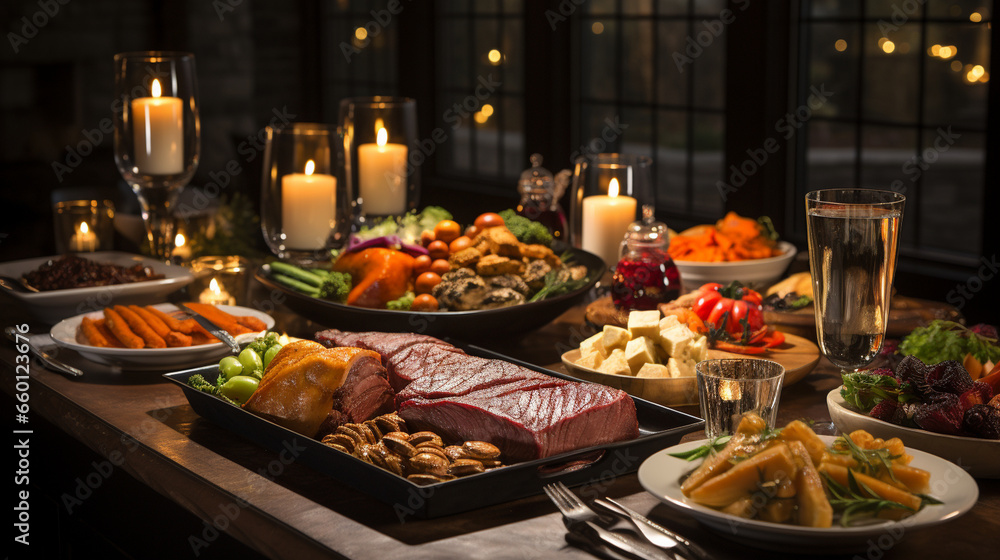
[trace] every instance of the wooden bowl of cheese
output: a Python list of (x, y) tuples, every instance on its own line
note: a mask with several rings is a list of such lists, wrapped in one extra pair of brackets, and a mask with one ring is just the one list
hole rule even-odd
[(708, 358), (708, 338), (692, 331), (672, 316), (661, 318), (659, 310), (645, 311), (633, 311), (629, 314), (627, 328), (610, 325), (582, 342), (579, 348), (562, 354), (562, 361), (570, 375), (585, 380), (599, 383), (623, 390), (631, 395), (664, 405), (676, 406), (698, 404), (698, 394), (695, 379), (695, 363)]

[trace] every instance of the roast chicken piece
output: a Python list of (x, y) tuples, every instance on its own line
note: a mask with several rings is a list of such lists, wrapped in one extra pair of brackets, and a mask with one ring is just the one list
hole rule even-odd
[(380, 366), (380, 355), (372, 351), (349, 347), (327, 348), (316, 342), (304, 340), (285, 345), (273, 359), (257, 389), (243, 408), (291, 430), (309, 437), (314, 437), (333, 406), (335, 393), (344, 383), (353, 368), (370, 366), (371, 361)]
[(348, 273), (351, 277), (354, 286), (348, 295), (346, 302), (349, 305), (371, 308), (385, 308), (386, 303), (399, 298), (405, 294), (412, 272), (414, 259), (405, 253), (385, 248), (377, 247), (342, 254), (333, 265), (333, 271)]

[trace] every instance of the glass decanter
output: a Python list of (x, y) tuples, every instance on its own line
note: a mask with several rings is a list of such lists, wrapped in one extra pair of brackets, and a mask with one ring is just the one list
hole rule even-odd
[(629, 225), (620, 249), (620, 257), (613, 276), (612, 297), (615, 306), (625, 309), (649, 310), (656, 308), (658, 304), (671, 301), (680, 295), (680, 277), (678, 269), (668, 253), (669, 238), (667, 226), (655, 219), (653, 206), (645, 204), (642, 208), (642, 219)]
[(518, 184), (518, 188), (521, 198), (516, 208), (516, 213), (529, 219), (539, 222), (548, 228), (555, 239), (565, 239), (567, 228), (567, 223), (565, 215), (559, 204), (559, 199), (565, 190), (567, 181), (556, 181), (551, 172), (541, 166), (543, 159), (541, 155), (536, 153), (529, 157), (532, 167), (526, 170), (521, 174)]

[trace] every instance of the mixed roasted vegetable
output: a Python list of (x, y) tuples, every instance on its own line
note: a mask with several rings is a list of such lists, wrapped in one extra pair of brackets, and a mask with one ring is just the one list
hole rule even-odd
[(837, 438), (830, 447), (805, 423), (797, 420), (780, 429), (770, 430), (759, 416), (750, 413), (742, 419), (735, 433), (690, 451), (673, 455), (689, 461), (704, 458), (700, 466), (690, 473), (680, 486), (684, 495), (695, 502), (742, 518), (820, 528), (833, 526), (834, 521), (846, 527), (860, 520), (873, 518), (898, 520), (914, 514), (925, 506), (942, 503), (927, 495), (931, 473), (909, 465), (912, 459), (900, 439), (881, 440), (862, 430)]
[(480, 215), (473, 224), (463, 229), (445, 209), (429, 206), (420, 213), (412, 212), (400, 217), (390, 217), (366, 226), (351, 236), (345, 249), (337, 255), (329, 270), (317, 268), (305, 269), (287, 263), (275, 262), (269, 265), (268, 272), (272, 279), (307, 295), (353, 306), (403, 311), (472, 310), (506, 307), (558, 296), (585, 286), (589, 279), (586, 267), (572, 265), (569, 254), (557, 255), (549, 246), (554, 239), (545, 226), (508, 210)]

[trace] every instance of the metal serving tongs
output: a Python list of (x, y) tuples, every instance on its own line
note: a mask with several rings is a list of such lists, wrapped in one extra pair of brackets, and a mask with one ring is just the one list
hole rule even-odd
[(84, 375), (83, 371), (64, 362), (46, 352), (31, 342), (29, 338), (30, 333), (18, 333), (14, 326), (9, 326), (4, 329), (4, 333), (6, 337), (17, 345), (26, 344), (31, 352), (47, 367), (71, 377), (80, 377)]

